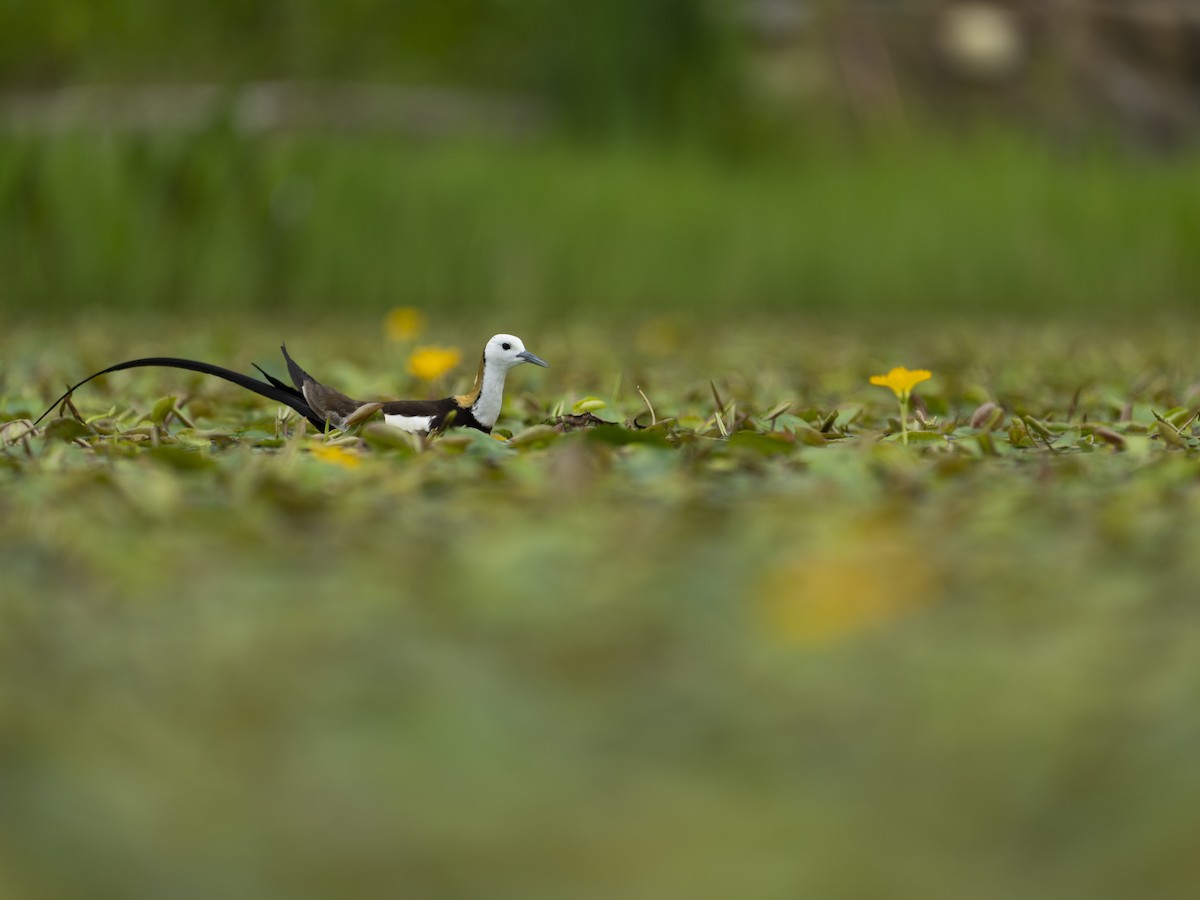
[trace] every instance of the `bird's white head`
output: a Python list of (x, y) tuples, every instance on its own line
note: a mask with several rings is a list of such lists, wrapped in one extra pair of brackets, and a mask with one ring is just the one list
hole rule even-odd
[(497, 334), (490, 339), (484, 348), (484, 359), (489, 366), (495, 366), (504, 371), (526, 362), (541, 366), (548, 367), (548, 363), (526, 350), (522, 340), (514, 335), (504, 334)]

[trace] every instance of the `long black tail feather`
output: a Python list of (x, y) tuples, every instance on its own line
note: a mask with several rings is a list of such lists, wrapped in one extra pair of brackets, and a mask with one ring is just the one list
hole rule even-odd
[(303, 400), (303, 394), (298, 390), (276, 378), (267, 372), (255, 363), (252, 363), (253, 367), (273, 386), (297, 397)]
[(270, 383), (261, 382), (250, 376), (226, 368), (203, 362), (171, 357), (153, 357), (130, 360), (116, 364), (89, 376), (71, 387), (50, 405), (34, 423), (38, 424), (77, 389), (99, 376), (125, 369), (156, 366), (177, 368), (201, 373), (217, 377), (287, 406), (304, 416), (319, 430), (325, 430), (326, 422), (311, 409), (301, 394), (269, 376)]

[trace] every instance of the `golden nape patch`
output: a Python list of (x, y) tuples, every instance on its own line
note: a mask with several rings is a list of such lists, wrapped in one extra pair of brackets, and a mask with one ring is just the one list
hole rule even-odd
[(482, 386), (485, 358), (481, 356), (476, 376), (471, 391), (461, 395), (456, 395), (452, 398), (463, 408), (471, 408), (479, 398)]

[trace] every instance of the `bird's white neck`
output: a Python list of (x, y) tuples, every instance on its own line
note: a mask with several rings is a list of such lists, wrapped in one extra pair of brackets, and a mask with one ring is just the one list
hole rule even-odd
[(481, 380), (478, 397), (471, 407), (471, 412), (478, 423), (489, 429), (494, 426), (501, 412), (504, 385), (508, 369), (500, 365), (490, 364), (484, 361), (480, 376)]

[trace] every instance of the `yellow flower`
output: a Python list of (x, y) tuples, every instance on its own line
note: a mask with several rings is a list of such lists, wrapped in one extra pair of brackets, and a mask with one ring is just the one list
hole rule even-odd
[(409, 358), (407, 366), (409, 373), (426, 381), (432, 381), (440, 377), (452, 369), (460, 362), (461, 354), (456, 348), (448, 348), (432, 346), (423, 346), (415, 349)]
[(425, 316), (420, 310), (410, 307), (398, 307), (391, 310), (385, 318), (385, 328), (388, 338), (393, 341), (400, 342), (408, 341), (418, 336), (423, 330), (425, 323)]
[(311, 453), (317, 459), (343, 468), (352, 469), (357, 468), (361, 463), (361, 459), (357, 456), (338, 446), (324, 445), (317, 445), (312, 448)]
[(916, 385), (932, 377), (929, 370), (909, 370), (903, 367), (895, 367), (888, 374), (869, 377), (871, 384), (887, 387), (891, 389), (899, 400), (901, 417), (902, 443), (908, 445), (908, 406), (911, 393)]
[(933, 377), (929, 370), (909, 370), (903, 367), (895, 367), (885, 375), (870, 376), (870, 384), (889, 387), (900, 400), (907, 400), (916, 385)]

